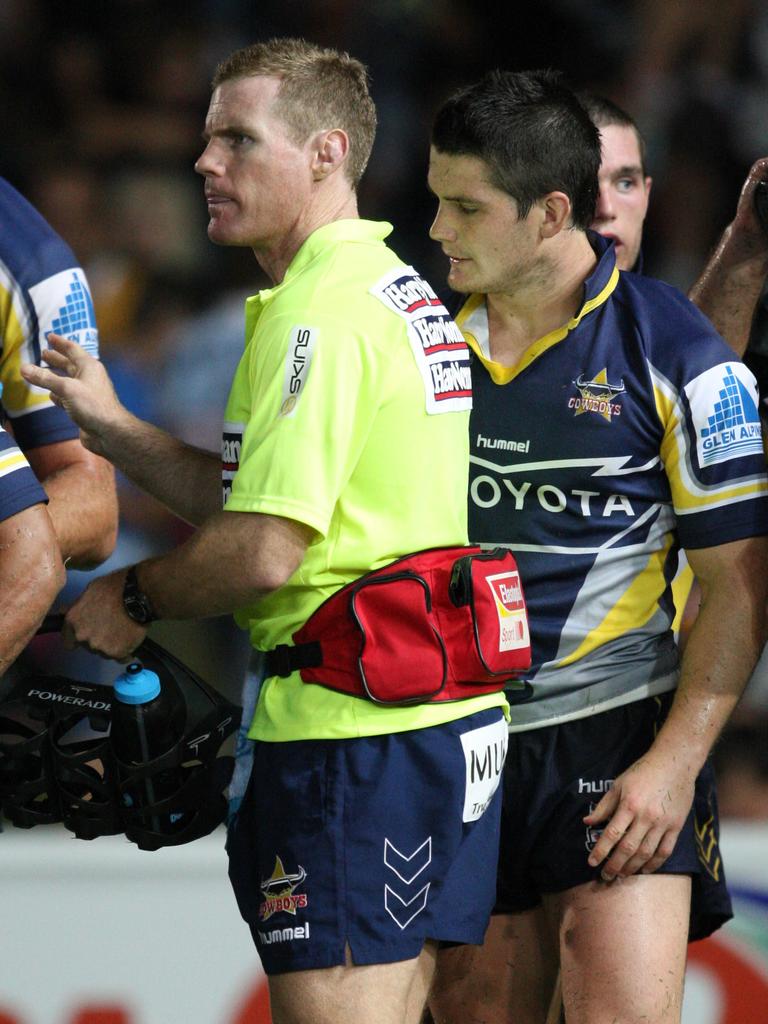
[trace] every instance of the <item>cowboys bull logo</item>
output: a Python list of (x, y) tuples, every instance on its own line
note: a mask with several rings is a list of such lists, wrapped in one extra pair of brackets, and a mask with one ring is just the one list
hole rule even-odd
[(591, 380), (585, 379), (581, 373), (573, 383), (579, 392), (579, 397), (571, 397), (568, 401), (568, 407), (574, 410), (576, 416), (589, 412), (597, 413), (609, 422), (616, 416), (620, 415), (622, 410), (621, 405), (616, 399), (627, 390), (622, 378), (617, 385), (608, 382), (606, 367)]
[(261, 892), (265, 898), (259, 909), (260, 920), (265, 921), (277, 912), (286, 912), (295, 916), (298, 909), (304, 909), (308, 903), (308, 897), (306, 893), (297, 893), (293, 892), (306, 880), (307, 873), (300, 864), (297, 872), (291, 874), (287, 873), (279, 856), (277, 856), (272, 874), (268, 879), (262, 879), (260, 886)]

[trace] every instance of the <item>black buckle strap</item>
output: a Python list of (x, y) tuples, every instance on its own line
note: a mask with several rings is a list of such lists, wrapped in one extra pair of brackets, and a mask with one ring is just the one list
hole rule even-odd
[(294, 646), (281, 644), (265, 654), (265, 678), (269, 678), (274, 676), (287, 677), (296, 671), (306, 668), (313, 668), (321, 666), (323, 662), (320, 642), (314, 641)]

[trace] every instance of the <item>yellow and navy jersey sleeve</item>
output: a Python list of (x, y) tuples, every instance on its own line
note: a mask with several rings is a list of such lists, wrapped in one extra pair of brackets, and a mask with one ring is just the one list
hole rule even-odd
[[(660, 453), (670, 486), (680, 544), (684, 548), (707, 547), (766, 532), (765, 514), (767, 489), (764, 471), (764, 456), (757, 387), (754, 376), (714, 332), (708, 322), (686, 303), (687, 325), (683, 336), (649, 343), (646, 357), (657, 411), (664, 430)], [(670, 321), (674, 323), (676, 307), (686, 300), (671, 291), (668, 309)]]
[(20, 368), (24, 362), (39, 363), (49, 332), (56, 332), (78, 342), (93, 355), (98, 355), (98, 336), (90, 290), (84, 273), (71, 250), (31, 205), (6, 180), (0, 179), (0, 341), (0, 381), (3, 387), (2, 404), (19, 445), (25, 450), (77, 437), (78, 430), (66, 413), (51, 402), (47, 392), (30, 385), (21, 377)]
[(457, 319), (476, 352), (472, 367), (474, 401), (470, 429), (469, 540), (487, 545), (506, 544), (516, 553), (529, 611), (533, 649), (533, 702), (514, 708), (514, 719), (524, 727), (574, 717), (675, 687), (678, 656), (671, 630), (674, 611), (671, 589), (681, 547), (712, 546), (768, 532), (768, 491), (752, 377), (700, 313), (678, 292), (659, 282), (624, 273), (614, 276), (612, 250), (596, 239), (599, 263), (587, 283), (583, 311), (564, 331), (538, 345), (536, 357), (507, 372), (493, 364), (477, 339), (488, 333), (484, 305), (469, 299)]
[(13, 438), (4, 430), (0, 429), (0, 520), (4, 520), (33, 505), (47, 502), (47, 497), (23, 454), (15, 443)]

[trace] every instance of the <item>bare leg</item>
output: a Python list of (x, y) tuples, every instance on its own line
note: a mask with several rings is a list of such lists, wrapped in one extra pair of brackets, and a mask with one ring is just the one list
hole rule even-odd
[(434, 942), (427, 942), (418, 961), (417, 969), (414, 974), (407, 1001), (406, 1024), (420, 1024), (424, 1014), (428, 996), (436, 968), (438, 944)]
[(541, 1024), (545, 1022), (557, 976), (557, 953), (547, 921), (541, 908), (519, 914), (492, 916), (483, 947), (464, 945), (439, 951), (437, 969), (429, 1002), (434, 1024)]
[(545, 1024), (562, 1024), (565, 1020), (563, 1006), (561, 978), (559, 972), (546, 1019)]
[(434, 944), (429, 943), (418, 958), (387, 964), (355, 966), (350, 963), (344, 966), (276, 975), (268, 978), (273, 1024), (418, 1024), (434, 965), (435, 953)]
[(553, 922), (559, 926), (563, 998), (568, 1024), (677, 1024), (681, 1017), (690, 901), (690, 879), (687, 875), (637, 875), (609, 884), (593, 882), (545, 898), (545, 904)]

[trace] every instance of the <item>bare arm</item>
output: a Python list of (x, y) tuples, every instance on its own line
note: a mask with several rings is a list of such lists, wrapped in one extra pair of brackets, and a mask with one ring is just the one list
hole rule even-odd
[(711, 321), (717, 330), (739, 356), (743, 356), (748, 344), (753, 317), (768, 271), (768, 237), (757, 216), (754, 199), (755, 188), (760, 181), (768, 181), (768, 157), (758, 160), (752, 167), (742, 189), (733, 222), (726, 228), (713, 254), (701, 275), (690, 291), (689, 297)]
[[(220, 511), (209, 519), (187, 542), (167, 554), (141, 563), (137, 569), (138, 581), (160, 618), (191, 619), (227, 613), (258, 600), (285, 583), (299, 566), (312, 536), (310, 528), (291, 520), (258, 514)], [(66, 642), (82, 644), (105, 656), (119, 658), (127, 656), (144, 638), (146, 630), (127, 616), (121, 603), (125, 569), (93, 581), (67, 614), (63, 632)]]
[(711, 748), (738, 701), (765, 642), (765, 612), (768, 583), (768, 538), (758, 537), (686, 553), (702, 589), (701, 608), (685, 648), (679, 685), (669, 714), (647, 754), (621, 774), (585, 821), (591, 825), (608, 822), (589, 859), (594, 866), (609, 857), (603, 868), (604, 879), (654, 871), (669, 857), (692, 804), (695, 780)]
[(25, 454), (32, 468), (45, 489), (49, 499), (48, 513), (54, 525), (63, 559), (74, 568), (87, 569), (98, 565), (110, 555), (116, 542), (118, 521), (118, 510), (113, 469), (107, 461), (85, 449), (78, 440), (74, 439), (27, 450)]
[(31, 639), (65, 581), (65, 573), (53, 525), (44, 505), (38, 503), (0, 522), (0, 673), (5, 671)]
[(107, 459), (137, 485), (189, 523), (198, 526), (221, 507), (221, 462), (218, 455), (195, 448), (176, 439), (160, 429), (135, 417), (119, 402), (104, 366), (75, 343), (51, 333), (48, 337), (53, 348), (43, 353), (43, 358), (56, 372), (30, 364), (22, 367), (22, 376), (31, 383), (50, 390), (53, 401), (64, 408), (81, 429), (83, 445), (90, 451)]

